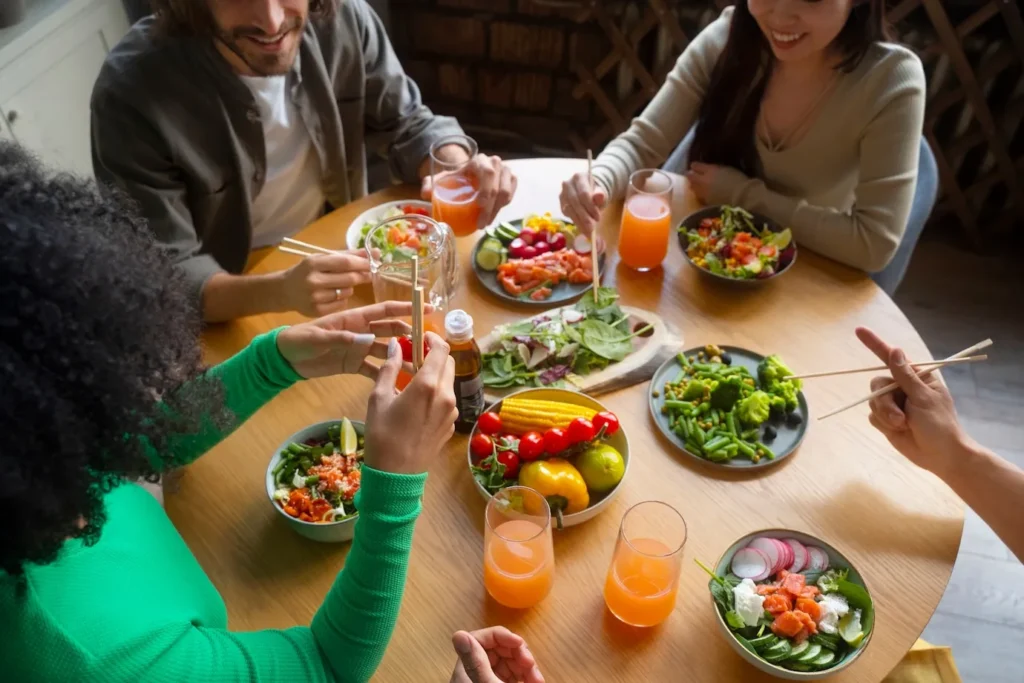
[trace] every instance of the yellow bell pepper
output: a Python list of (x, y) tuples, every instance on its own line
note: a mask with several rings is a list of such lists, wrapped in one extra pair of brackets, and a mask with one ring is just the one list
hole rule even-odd
[(534, 489), (547, 499), (553, 513), (556, 517), (557, 528), (562, 528), (562, 514), (572, 514), (586, 509), (589, 504), (589, 494), (585, 483), (579, 471), (567, 460), (560, 458), (552, 458), (547, 460), (539, 460), (528, 463), (521, 468), (518, 479), (519, 485)]

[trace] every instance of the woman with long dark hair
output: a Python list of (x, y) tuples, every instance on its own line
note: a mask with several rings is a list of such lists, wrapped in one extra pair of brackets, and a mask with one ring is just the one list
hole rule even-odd
[(925, 103), (925, 78), (920, 60), (909, 50), (888, 42), (883, 0), (741, 0), (699, 34), (686, 49), (655, 98), (628, 130), (609, 144), (595, 162), (593, 189), (583, 173), (562, 184), (562, 210), (588, 233), (594, 228), (606, 201), (623, 197), (632, 171), (661, 165), (696, 123), (687, 178), (699, 198), (707, 204), (736, 204), (792, 228), (800, 245), (870, 273), (886, 267), (900, 243), (914, 197)]
[[(429, 334), (430, 351), (422, 368), (400, 396), (394, 388), (403, 359), (395, 336), (409, 327), (395, 318), (412, 314), (409, 303), (389, 302), (343, 312), (260, 335), (232, 359), (208, 369), (201, 366), (199, 316), (183, 276), (126, 200), (98, 195), (93, 185), (67, 176), (49, 177), (17, 147), (0, 142), (0, 443), (0, 675), (5, 681), (152, 682), (367, 681), (381, 660), (399, 613), (414, 529), (428, 466), (454, 431), (454, 364), (443, 339)], [(376, 381), (367, 403), (365, 449), (355, 537), (344, 568), (308, 626), (252, 632), (228, 631), (225, 604), (153, 495), (132, 482), (197, 459), (281, 391), (304, 378), (356, 372)], [(543, 683), (525, 642), (503, 629), (457, 634), (454, 641), (463, 662), (455, 671), (478, 670), (480, 658), (531, 683)], [(380, 367), (366, 360), (368, 356), (387, 359)]]

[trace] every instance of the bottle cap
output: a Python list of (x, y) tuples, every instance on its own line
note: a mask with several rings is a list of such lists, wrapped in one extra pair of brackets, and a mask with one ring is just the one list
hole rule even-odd
[(473, 320), (471, 316), (463, 310), (459, 309), (455, 309), (450, 311), (446, 314), (444, 322), (446, 335), (449, 340), (455, 342), (467, 341), (473, 338)]

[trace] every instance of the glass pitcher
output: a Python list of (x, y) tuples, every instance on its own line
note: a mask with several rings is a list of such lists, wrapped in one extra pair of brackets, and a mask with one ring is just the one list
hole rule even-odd
[(382, 302), (391, 300), (412, 301), (412, 255), (419, 255), (419, 284), (424, 290), (424, 303), (434, 306), (434, 312), (429, 318), (427, 328), (434, 331), (443, 330), (443, 318), (458, 284), (458, 267), (455, 237), (448, 226), (421, 215), (403, 215), (385, 220), (370, 230), (365, 241), (370, 267), (375, 301)]

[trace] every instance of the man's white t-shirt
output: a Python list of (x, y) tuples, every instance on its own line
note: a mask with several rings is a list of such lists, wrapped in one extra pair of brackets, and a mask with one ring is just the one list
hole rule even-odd
[(252, 92), (260, 111), (264, 132), (266, 156), (266, 172), (263, 187), (254, 199), (252, 208), (253, 224), (252, 248), (257, 248), (276, 244), (284, 238), (295, 234), (323, 213), (325, 198), (321, 183), (321, 164), (310, 135), (295, 104), (288, 95), (287, 75), (265, 77), (239, 76)]

